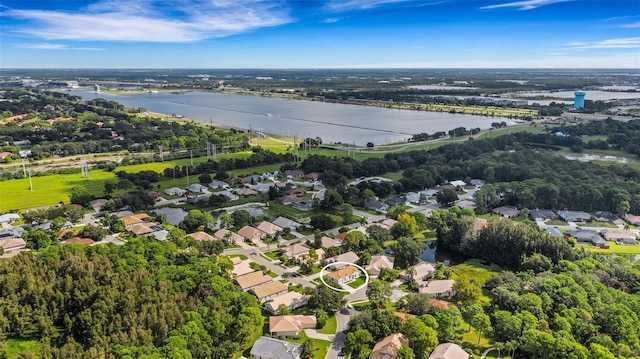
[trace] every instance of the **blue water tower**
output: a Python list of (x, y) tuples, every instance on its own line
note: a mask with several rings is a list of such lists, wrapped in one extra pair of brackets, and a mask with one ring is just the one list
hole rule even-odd
[(574, 109), (584, 108), (584, 101), (586, 93), (587, 92), (581, 91), (575, 91), (574, 93), (575, 97), (574, 102)]

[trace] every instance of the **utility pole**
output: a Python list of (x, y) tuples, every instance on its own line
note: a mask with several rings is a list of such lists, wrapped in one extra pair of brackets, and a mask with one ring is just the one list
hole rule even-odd
[(162, 162), (164, 162), (163, 153), (163, 146), (161, 145), (157, 146), (159, 147), (159, 151), (160, 157)]
[(29, 176), (29, 187), (31, 192), (33, 192), (32, 178), (31, 175), (31, 170), (30, 167), (28, 172)]
[(187, 184), (187, 185), (191, 184), (189, 182), (189, 166), (186, 166), (186, 170)]
[(192, 167), (193, 165), (193, 152), (194, 151), (190, 150), (190, 163)]
[(26, 177), (27, 177), (26, 168), (24, 159), (22, 159), (23, 172), (23, 176)]

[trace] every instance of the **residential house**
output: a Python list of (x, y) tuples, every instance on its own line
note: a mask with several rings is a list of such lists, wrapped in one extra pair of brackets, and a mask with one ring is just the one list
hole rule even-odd
[(476, 187), (482, 187), (485, 183), (486, 182), (480, 179), (471, 179), (470, 184)]
[(553, 227), (545, 227), (544, 229), (548, 232), (557, 237), (563, 237), (563, 235), (561, 231), (557, 228)]
[(627, 214), (622, 218), (631, 225), (640, 226), (640, 216), (637, 215)]
[(327, 274), (327, 279), (332, 282), (336, 284), (341, 285), (349, 283), (354, 281), (361, 276), (361, 271), (357, 267), (353, 266), (346, 266), (346, 267), (336, 270)]
[(144, 213), (138, 213), (140, 214), (135, 214), (127, 215), (123, 217), (120, 218), (123, 222), (125, 226), (129, 226), (145, 222), (148, 222), (150, 219), (148, 215)]
[(411, 203), (421, 203), (421, 197), (419, 193), (417, 192), (409, 192), (405, 194), (405, 196), (406, 200)]
[(409, 279), (411, 274), (413, 274), (413, 278), (419, 283), (427, 280), (432, 277), (432, 276), (435, 271), (435, 267), (431, 264), (426, 262), (422, 262), (412, 267), (412, 273), (407, 270), (403, 271), (398, 278), (406, 282)]
[(256, 227), (259, 230), (268, 234), (269, 235), (273, 236), (277, 233), (282, 231), (284, 229), (281, 227), (273, 224), (273, 223), (266, 221), (260, 221)]
[(285, 172), (284, 173), (287, 179), (291, 179), (304, 176), (304, 172), (302, 170), (298, 169), (293, 169), (295, 170), (285, 170)]
[(567, 222), (586, 222), (590, 220), (591, 220), (591, 215), (585, 212), (579, 211), (573, 211), (563, 210), (557, 212), (558, 216)]
[[(245, 261), (240, 260), (238, 263), (234, 263), (234, 267), (231, 271), (233, 275), (237, 277), (254, 272), (255, 271), (251, 266), (252, 261), (250, 260), (243, 260)], [(238, 258), (236, 257), (237, 258), (232, 258), (234, 259)]]
[(213, 236), (219, 240), (226, 241), (230, 243), (239, 243), (243, 241), (244, 239), (243, 237), (227, 229), (222, 228), (215, 232)]
[(300, 188), (292, 188), (287, 191), (287, 194), (299, 197), (305, 196), (306, 192), (304, 189)]
[(253, 294), (257, 297), (258, 301), (263, 302), (267, 300), (278, 296), (288, 292), (288, 286), (279, 281), (275, 281), (256, 287), (250, 290)]
[(606, 249), (609, 248), (609, 244), (602, 238), (598, 232), (591, 230), (581, 230), (575, 231), (569, 231), (567, 232), (570, 236), (575, 238), (579, 242), (586, 243), (590, 243), (595, 246)]
[(258, 183), (263, 180), (261, 175), (253, 174), (254, 175), (250, 175), (243, 178), (247, 182), (245, 183), (256, 184)]
[(241, 185), (248, 184), (249, 182), (242, 178), (232, 178), (228, 180), (228, 183), (231, 185)]
[(465, 189), (463, 188), (467, 185), (464, 181), (460, 180), (457, 180), (449, 182), (450, 185), (460, 189)]
[(385, 203), (386, 203), (390, 206), (404, 206), (408, 204), (406, 197), (402, 196), (397, 196), (386, 200)]
[(456, 206), (462, 209), (470, 209), (475, 210), (477, 207), (475, 201), (469, 200), (460, 200), (455, 203)]
[(0, 239), (0, 247), (6, 252), (26, 248), (26, 242), (21, 238), (10, 238), (8, 239)]
[(269, 332), (272, 337), (286, 336), (293, 337), (297, 337), (302, 329), (315, 329), (317, 322), (316, 316), (311, 315), (289, 315), (285, 316), (269, 316)]
[(389, 256), (385, 255), (373, 255), (369, 264), (366, 268), (372, 279), (376, 279), (380, 273), (381, 269), (393, 269), (394, 261), (394, 257)]
[(341, 232), (336, 235), (335, 234), (335, 239), (340, 241), (344, 241), (344, 240), (346, 237), (348, 233), (349, 232)]
[(315, 172), (314, 172), (304, 175), (305, 179), (309, 182), (314, 182), (318, 180), (319, 178), (319, 174)]
[(0, 215), (0, 224), (6, 224), (11, 223), (20, 219), (20, 217), (18, 214), (12, 213), (5, 213), (7, 214)]
[(260, 183), (252, 187), (254, 190), (261, 194), (268, 193), (270, 189), (274, 184), (272, 183)]
[(302, 226), (300, 223), (296, 222), (285, 217), (281, 216), (277, 218), (272, 222), (273, 224), (282, 228), (289, 228), (294, 231), (298, 229), (298, 228)]
[(283, 249), (283, 254), (290, 260), (296, 262), (300, 260), (304, 256), (308, 254), (311, 248), (304, 244), (297, 243), (287, 247)]
[(256, 241), (264, 239), (267, 235), (266, 233), (259, 230), (253, 227), (247, 225), (247, 226), (242, 227), (238, 232), (238, 236), (239, 235), (247, 240), (254, 241)]
[(168, 239), (169, 237), (169, 231), (165, 230), (161, 230), (151, 233), (150, 236), (151, 236), (157, 240), (162, 241), (164, 241)]
[(387, 229), (389, 230), (399, 221), (392, 219), (388, 218), (383, 220), (379, 223), (382, 227)]
[(223, 191), (218, 192), (214, 193), (217, 195), (221, 195), (227, 198), (228, 201), (233, 201), (239, 199), (239, 196), (229, 190), (225, 190)]
[(520, 213), (520, 212), (516, 207), (510, 206), (502, 206), (492, 210), (492, 212), (497, 214), (505, 218), (516, 218)]
[(424, 285), (419, 287), (419, 293), (424, 293), (428, 294), (433, 297), (446, 297), (453, 296), (457, 293), (453, 289), (454, 284), (453, 280), (447, 279), (449, 280), (435, 280), (426, 282)]
[(236, 191), (234, 192), (239, 196), (245, 197), (258, 195), (258, 192), (252, 189), (248, 188), (242, 188), (234, 190)]
[(222, 188), (227, 189), (230, 187), (228, 183), (223, 181), (217, 180), (212, 180), (208, 185), (210, 188), (215, 189), (220, 189)]
[(194, 184), (190, 184), (186, 189), (191, 192), (197, 193), (208, 192), (208, 190), (207, 186), (205, 186), (199, 183), (192, 183)]
[(303, 200), (293, 195), (287, 195), (280, 198), (279, 201), (282, 205), (292, 205), (299, 202), (303, 201)]
[(613, 241), (625, 244), (637, 244), (638, 242), (635, 234), (628, 232), (621, 232), (615, 231), (608, 229), (604, 229), (606, 230), (601, 231), (602, 236), (608, 241)]
[(424, 190), (419, 192), (419, 193), (421, 197), (421, 201), (423, 201), (423, 202), (428, 200), (432, 197), (436, 195), (439, 191), (435, 189), (426, 189)]
[(156, 202), (160, 201), (165, 200), (162, 194), (158, 192), (154, 191), (150, 191), (146, 194), (150, 197), (153, 198)]
[[(101, 198), (100, 199), (96, 199), (89, 202), (89, 207), (93, 209), (94, 211), (99, 212), (102, 208), (107, 202), (107, 199)], [(1, 219), (0, 222), (1, 224)]]
[(438, 345), (430, 355), (427, 359), (469, 359), (470, 355), (462, 349), (459, 345), (452, 343), (444, 343), (439, 345)]
[(24, 231), (24, 227), (12, 227), (10, 228), (4, 228), (0, 229), (0, 240), (5, 240), (13, 238), (21, 237)]
[(322, 245), (321, 243), (322, 248), (328, 249), (329, 248), (339, 246), (342, 244), (341, 242), (333, 238), (328, 237), (326, 236), (322, 236), (321, 239)]
[(255, 359), (300, 359), (302, 352), (302, 345), (266, 337), (260, 337), (255, 342), (249, 354)]
[(382, 202), (377, 199), (372, 198), (370, 199), (366, 199), (365, 202), (365, 208), (379, 212), (385, 212), (388, 210), (389, 206), (386, 204)]
[(72, 244), (87, 245), (92, 245), (96, 242), (93, 240), (88, 238), (74, 237), (73, 238), (67, 239), (58, 243), (60, 245), (68, 245)]
[(594, 212), (594, 217), (596, 221), (613, 223), (621, 219), (620, 218), (620, 217), (610, 212), (606, 211), (598, 211)]
[(344, 267), (348, 265), (344, 264), (345, 263), (352, 263), (357, 264), (359, 261), (359, 257), (354, 252), (350, 251), (333, 257), (327, 258), (324, 261), (325, 264), (338, 263), (342, 262), (342, 264), (338, 264), (334, 266), (333, 267), (337, 269), (343, 268)]
[(447, 308), (453, 305), (453, 303), (446, 301), (433, 298), (429, 298), (428, 303), (432, 306), (439, 308)]
[(205, 232), (201, 231), (196, 231), (198, 232), (191, 233), (186, 236), (191, 237), (197, 241), (212, 241), (217, 240), (217, 238)]
[(395, 333), (383, 338), (376, 343), (370, 355), (369, 354), (369, 359), (394, 359), (397, 357), (399, 349), (404, 345), (408, 345), (409, 341), (403, 334), (399, 333)]
[(264, 274), (262, 271), (257, 271), (236, 277), (235, 279), (238, 284), (243, 291), (247, 291), (261, 285), (268, 283), (272, 281), (272, 277)]
[(164, 193), (170, 196), (183, 196), (187, 191), (183, 189), (175, 187), (171, 187), (164, 190)]
[(292, 207), (304, 212), (309, 211), (313, 209), (313, 202), (311, 201), (305, 200), (302, 200), (295, 202), (291, 205)]
[(308, 298), (307, 296), (297, 292), (292, 291), (287, 293), (273, 298), (268, 300), (265, 304), (265, 310), (273, 314), (277, 314), (278, 309), (281, 305), (285, 305), (289, 310), (293, 310), (303, 306), (308, 303)]
[(150, 226), (149, 224), (145, 223), (137, 223), (130, 225), (126, 226), (126, 231), (127, 231), (136, 235), (141, 235), (153, 233), (154, 231)]
[(547, 209), (535, 209), (530, 211), (530, 218), (535, 221), (544, 221), (558, 219), (558, 215), (551, 210)]

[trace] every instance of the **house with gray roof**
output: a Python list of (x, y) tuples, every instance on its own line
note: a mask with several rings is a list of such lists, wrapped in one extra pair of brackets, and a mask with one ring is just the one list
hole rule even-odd
[(214, 180), (208, 184), (209, 187), (213, 189), (217, 189), (222, 188), (228, 189), (229, 188), (229, 184), (226, 182), (218, 180)]
[(302, 352), (302, 345), (266, 337), (260, 337), (255, 342), (250, 352), (254, 359), (300, 359)]
[(575, 211), (563, 210), (557, 212), (558, 216), (567, 222), (586, 222), (590, 220), (591, 220), (591, 215), (588, 213), (581, 211)]
[(544, 221), (558, 219), (558, 215), (551, 210), (547, 209), (535, 209), (530, 211), (530, 218), (535, 221)]
[(380, 201), (376, 199), (367, 199), (369, 200), (365, 200), (365, 208), (373, 210), (379, 212), (385, 212), (389, 209), (389, 205)]
[(554, 227), (545, 227), (545, 230), (553, 235), (557, 237), (563, 237), (563, 235), (559, 229)]
[(283, 228), (289, 228), (294, 231), (298, 229), (298, 228), (302, 226), (300, 223), (296, 222), (285, 217), (281, 216), (277, 218), (272, 222), (273, 224)]
[(581, 230), (575, 231), (569, 231), (567, 232), (570, 236), (575, 238), (579, 242), (586, 243), (590, 243), (595, 246), (602, 248), (609, 248), (609, 244), (602, 238), (598, 232), (591, 230)]
[(208, 190), (207, 186), (205, 186), (199, 183), (194, 183), (190, 185), (187, 188), (188, 191), (196, 193), (200, 193), (208, 191)]
[(520, 213), (520, 212), (516, 207), (510, 206), (502, 206), (492, 210), (492, 212), (498, 214), (502, 217), (507, 218), (513, 218), (517, 217)]
[(170, 196), (180, 196), (184, 195), (187, 191), (183, 189), (175, 187), (171, 187), (164, 190), (164, 193)]

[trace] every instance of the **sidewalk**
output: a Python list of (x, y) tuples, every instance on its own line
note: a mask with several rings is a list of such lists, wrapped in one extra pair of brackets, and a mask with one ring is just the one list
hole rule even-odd
[(318, 333), (317, 330), (313, 329), (304, 329), (305, 332), (308, 337), (314, 339), (324, 340), (332, 342), (335, 338), (335, 334), (326, 334)]

